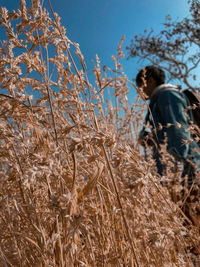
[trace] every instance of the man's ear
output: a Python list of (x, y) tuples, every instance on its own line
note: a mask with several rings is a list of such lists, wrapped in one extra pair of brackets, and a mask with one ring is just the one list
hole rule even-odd
[(148, 83), (153, 87), (157, 87), (157, 84), (155, 80), (151, 75), (148, 80)]
[(155, 81), (153, 77), (151, 75), (148, 79), (149, 82), (151, 83)]

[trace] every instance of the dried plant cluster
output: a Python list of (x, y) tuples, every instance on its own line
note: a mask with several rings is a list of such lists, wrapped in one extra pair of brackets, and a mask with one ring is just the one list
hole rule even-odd
[[(120, 42), (117, 56), (113, 57), (115, 69), (104, 67), (102, 72), (98, 56), (94, 69), (95, 81), (93, 86), (88, 81), (85, 62), (78, 45), (67, 39), (65, 28), (61, 26), (59, 16), (52, 11), (52, 19), (38, 0), (32, 0), (30, 7), (26, 9), (26, 1), (22, 0), (18, 11), (9, 14), (5, 7), (1, 9), (0, 25), (7, 35), (0, 48), (0, 81), (1, 85), (0, 104), (0, 203), (1, 207), (0, 220), (0, 266), (72, 266), (127, 266), (192, 266), (192, 259), (186, 248), (198, 242), (197, 228), (185, 227), (183, 223), (184, 218), (178, 206), (171, 199), (169, 191), (160, 185), (157, 175), (153, 172), (154, 164), (151, 160), (145, 161), (138, 151), (137, 142), (137, 130), (140, 125), (144, 108), (137, 109), (142, 105), (139, 101), (129, 108), (127, 99), (128, 81), (119, 62), (123, 55)], [(114, 106), (111, 101), (104, 102), (105, 91), (112, 94), (116, 101)], [(74, 51), (73, 57), (70, 51)]]

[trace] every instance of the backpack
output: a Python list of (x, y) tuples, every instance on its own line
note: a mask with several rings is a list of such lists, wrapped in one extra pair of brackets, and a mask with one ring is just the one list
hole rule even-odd
[(195, 93), (188, 89), (186, 89), (182, 91), (184, 95), (185, 95), (189, 102), (192, 109), (193, 119), (194, 124), (200, 129), (200, 96), (199, 96)]
[(193, 129), (191, 130), (191, 134), (193, 138), (197, 143), (200, 147), (200, 96), (199, 96), (195, 93), (190, 90), (186, 89), (182, 91), (182, 92), (188, 100), (189, 101), (189, 105), (191, 109), (193, 117)]

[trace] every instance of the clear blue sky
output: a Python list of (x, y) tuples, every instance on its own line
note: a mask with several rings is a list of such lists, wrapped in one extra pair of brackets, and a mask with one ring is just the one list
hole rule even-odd
[[(62, 25), (66, 26), (68, 38), (79, 44), (86, 61), (88, 68), (88, 73), (89, 79), (92, 78), (92, 60), (95, 60), (95, 54), (98, 54), (101, 62), (101, 66), (105, 65), (113, 67), (111, 56), (116, 53), (119, 41), (124, 34), (125, 36), (125, 40), (123, 44), (123, 50), (127, 55), (125, 48), (128, 45), (135, 34), (143, 33), (145, 29), (153, 29), (156, 33), (160, 30), (165, 20), (165, 16), (170, 14), (173, 19), (179, 19), (188, 15), (189, 13), (187, 0), (51, 0), (52, 6), (55, 12), (57, 12), (61, 18)], [(128, 61), (125, 59), (122, 61), (124, 70), (130, 80), (131, 80), (142, 66), (140, 62), (140, 66), (132, 59)], [(19, 7), (20, 0), (1, 0), (1, 6), (6, 6), (10, 11)], [(42, 0), (44, 6), (48, 8), (48, 0)], [(30, 0), (26, 1), (30, 4)]]

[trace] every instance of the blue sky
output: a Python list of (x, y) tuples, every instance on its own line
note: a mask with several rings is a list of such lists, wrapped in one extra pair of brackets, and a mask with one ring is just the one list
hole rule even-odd
[[(165, 19), (165, 16), (169, 14), (174, 18), (180, 18), (188, 14), (188, 6), (186, 0), (74, 0), (72, 1), (56, 0), (56, 4), (52, 3), (54, 10), (58, 12), (62, 18), (62, 22), (66, 26), (69, 38), (74, 41), (79, 43), (82, 51), (89, 66), (96, 53), (100, 58), (102, 65), (112, 65), (111, 56), (116, 53), (119, 41), (124, 34), (125, 36), (125, 40), (123, 44), (124, 52), (126, 46), (130, 44), (130, 42), (134, 35), (144, 32), (145, 29), (154, 29), (156, 32), (160, 30)], [(138, 69), (137, 65), (133, 64), (132, 60), (124, 60), (124, 68), (129, 78), (134, 76)]]
[[(160, 31), (166, 15), (170, 14), (174, 19), (183, 17), (188, 14), (188, 6), (186, 0), (74, 0), (70, 1), (60, 0), (56, 0), (54, 4), (52, 0), (52, 5), (54, 9), (62, 18), (62, 23), (66, 26), (68, 35), (71, 40), (79, 43), (89, 68), (89, 75), (90, 75), (92, 67), (91, 61), (94, 60), (96, 53), (100, 58), (102, 66), (112, 64), (111, 56), (116, 53), (119, 41), (124, 34), (125, 36), (125, 40), (123, 44), (123, 49), (126, 53), (125, 47), (130, 44), (130, 42), (134, 35), (144, 32), (145, 29), (153, 29), (156, 31)], [(133, 60), (126, 61), (126, 58), (123, 62), (125, 72), (130, 79), (134, 76), (138, 69), (138, 67)]]
[[(127, 56), (127, 53), (125, 47), (130, 44), (131, 40), (135, 34), (143, 33), (145, 29), (152, 29), (157, 33), (162, 27), (162, 23), (164, 23), (166, 15), (170, 14), (173, 19), (181, 19), (189, 14), (187, 0), (70, 0), (51, 0), (52, 6), (55, 12), (57, 12), (61, 18), (62, 25), (66, 26), (68, 38), (79, 44), (82, 52), (85, 58), (88, 69), (88, 77), (92, 79), (92, 71), (93, 67), (92, 60), (95, 60), (95, 54), (98, 54), (101, 62), (101, 66), (106, 65), (110, 67), (114, 67), (110, 56), (117, 53), (118, 44), (122, 36), (125, 35), (125, 40), (123, 43), (123, 50)], [(129, 60), (124, 59), (122, 60), (124, 71), (130, 80), (135, 76), (138, 70), (142, 67), (144, 63), (136, 64), (136, 61), (131, 59)], [(1, 0), (1, 6), (6, 6), (10, 11), (19, 7), (20, 0)], [(48, 0), (42, 0), (44, 6), (48, 8)]]

